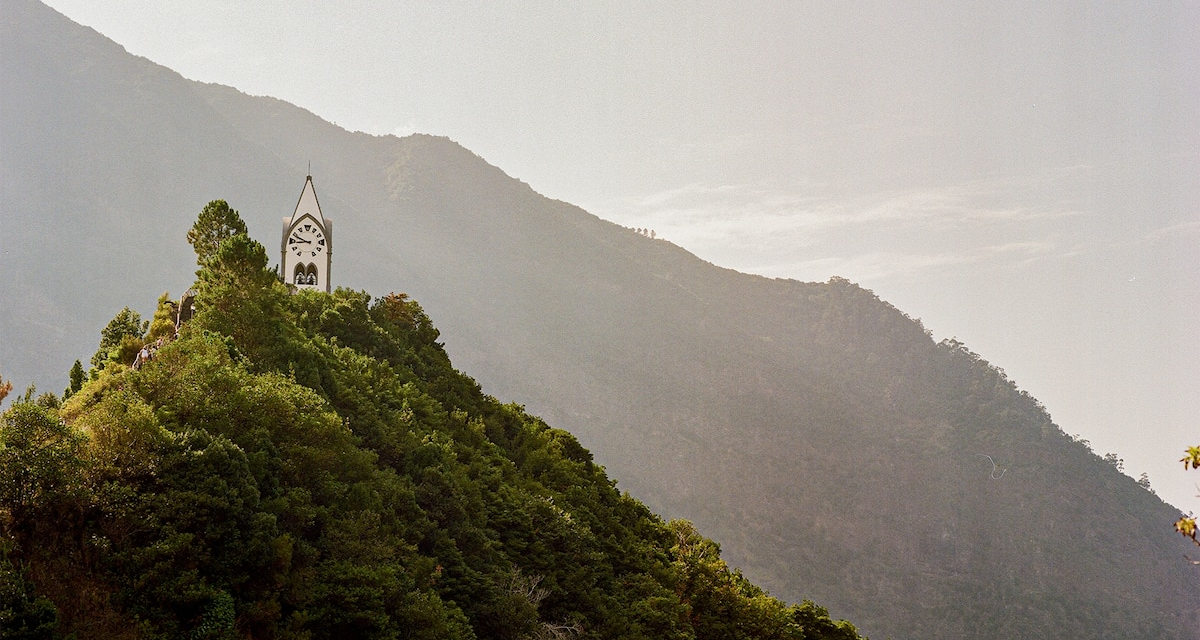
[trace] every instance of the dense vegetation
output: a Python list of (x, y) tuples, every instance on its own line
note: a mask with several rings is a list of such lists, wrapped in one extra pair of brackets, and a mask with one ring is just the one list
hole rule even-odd
[(151, 323), (125, 308), (105, 329), (89, 380), (73, 381), (62, 404), (52, 393), (14, 404), (0, 421), (0, 636), (7, 638), (99, 637), (114, 638), (780, 638), (852, 640), (859, 637), (850, 623), (833, 621), (813, 603), (787, 606), (753, 585), (721, 560), (718, 547), (685, 521), (665, 522), (620, 490), (572, 435), (483, 394), (475, 381), (452, 368), (429, 317), (402, 293), (378, 298), (352, 291), (290, 293), (267, 266), (265, 249), (232, 223), (237, 216), (221, 201), (223, 221), (196, 222), (211, 231), (204, 249), (190, 236), (199, 256), (197, 314), (147, 362), (131, 369), (140, 344), (163, 335), (171, 305), (165, 295)]
[[(6, 0), (0, 27), (0, 184), (4, 184), (4, 277), (0, 279), (0, 368), (20, 384), (59, 389), (75, 357), (82, 387), (97, 332), (122, 306), (148, 311), (165, 283), (189, 283), (195, 266), (180, 237), (215, 189), (244, 210), (250, 231), (272, 238), (303, 185), (304, 159), (311, 158), (325, 212), (339, 220), (337, 281), (379, 294), (403, 287), (434, 319), (453, 361), (494, 397), (518, 400), (548, 423), (569, 431), (630, 493), (667, 518), (684, 518), (721, 543), (722, 557), (771, 593), (793, 603), (811, 598), (873, 637), (897, 640), (1200, 639), (1200, 572), (1186, 562), (1198, 548), (1169, 527), (1181, 514), (1054, 424), (1049, 413), (988, 361), (953, 340), (938, 343), (916, 322), (871, 292), (843, 279), (807, 283), (757, 277), (718, 268), (661, 239), (649, 238), (542, 195), (449, 139), (418, 135), (401, 138), (348, 132), (286, 102), (184, 79), (32, 0)], [(108, 332), (131, 358), (147, 330), (131, 310)], [(250, 367), (256, 375), (275, 369), (313, 389), (309, 360)], [(968, 305), (995, 293), (959, 285), (952, 292)], [(1055, 349), (1045, 353), (1045, 367), (1058, 367), (1061, 357), (1094, 357)], [(322, 377), (316, 394), (333, 402), (341, 392)], [(1048, 313), (1032, 298), (1011, 302), (1034, 313)], [(1095, 320), (1113, 320), (1096, 297)], [(27, 576), (48, 590), (34, 562)], [(239, 367), (257, 358), (240, 346)], [(457, 401), (429, 393), (450, 411)]]

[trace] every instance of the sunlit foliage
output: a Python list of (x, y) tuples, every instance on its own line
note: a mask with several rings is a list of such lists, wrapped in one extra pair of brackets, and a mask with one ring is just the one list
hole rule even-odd
[[(417, 303), (398, 293), (375, 299), (361, 291), (289, 293), (267, 268), (264, 249), (244, 234), (231, 234), (202, 258), (195, 318), (136, 370), (118, 358), (78, 387), (61, 406), (22, 402), (4, 414), (0, 430), (0, 622), (31, 637), (190, 638), (858, 638), (853, 628), (810, 603), (789, 606), (767, 595), (721, 561), (718, 547), (683, 520), (667, 523), (618, 488), (572, 435), (482, 393), (475, 381), (452, 368), (431, 321)], [(145, 322), (126, 309), (107, 328), (101, 351), (110, 354), (125, 338), (145, 339)]]

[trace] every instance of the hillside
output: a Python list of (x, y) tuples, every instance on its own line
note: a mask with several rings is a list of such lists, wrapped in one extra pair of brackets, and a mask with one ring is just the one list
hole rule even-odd
[[(571, 435), (483, 394), (473, 380), (452, 368), (430, 320), (416, 303), (397, 293), (378, 299), (353, 291), (290, 293), (268, 267), (264, 247), (242, 235), (230, 234), (198, 274), (197, 314), (176, 333), (165, 296), (148, 330), (135, 317), (120, 313), (103, 333), (112, 345), (63, 406), (51, 394), (16, 404), (0, 418), (0, 625), (7, 637), (204, 638), (820, 638), (852, 640), (859, 637), (848, 623), (834, 621), (812, 603), (787, 607), (727, 568), (717, 546), (684, 521), (664, 522), (627, 494), (622, 493)], [(132, 360), (141, 344), (154, 344), (153, 358)]]
[(382, 137), (346, 132), (284, 102), (188, 81), (31, 2), (13, 0), (0, 32), (0, 168), (8, 275), (0, 281), (0, 364), (16, 383), (60, 389), (70, 363), (95, 351), (95, 330), (124, 305), (148, 310), (166, 282), (190, 282), (193, 265), (181, 233), (205, 202), (218, 194), (242, 212), (254, 236), (268, 238), (295, 201), (309, 159), (324, 210), (339, 221), (334, 283), (375, 291), (405, 290), (435, 319), (450, 354), (491, 396), (518, 403), (575, 436), (615, 478), (659, 515), (695, 521), (749, 577), (786, 601), (816, 600), (875, 638), (1196, 638), (1200, 627), (1200, 575), (1181, 560), (1189, 545), (1170, 529), (1175, 511), (1060, 430), (1043, 406), (962, 344), (932, 341), (918, 322), (851, 282), (804, 283), (748, 276), (707, 264), (678, 247), (605, 222), (567, 203), (550, 200), (450, 140), (428, 136)]

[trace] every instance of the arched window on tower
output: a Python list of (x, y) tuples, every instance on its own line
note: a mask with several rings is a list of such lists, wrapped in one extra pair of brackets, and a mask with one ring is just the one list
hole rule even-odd
[(315, 264), (309, 264), (307, 269), (308, 275), (308, 284), (313, 285), (318, 285), (317, 268)]
[(297, 264), (294, 271), (293, 278), (293, 283), (297, 285), (302, 285), (307, 284), (307, 277), (304, 265), (302, 264)]

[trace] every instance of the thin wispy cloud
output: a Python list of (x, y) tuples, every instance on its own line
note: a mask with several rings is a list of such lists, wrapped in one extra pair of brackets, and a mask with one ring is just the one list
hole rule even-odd
[(927, 270), (997, 262), (1010, 265), (1024, 263), (1054, 254), (1056, 247), (1048, 243), (1028, 242), (1019, 242), (968, 248), (958, 251), (949, 251), (937, 253), (872, 252), (848, 256), (826, 257), (789, 263), (759, 265), (754, 272), (769, 276), (782, 277), (790, 273), (813, 273), (826, 272), (860, 281), (869, 281), (887, 278), (916, 276)]
[(1156, 229), (1144, 235), (1141, 240), (1154, 242), (1170, 238), (1176, 238), (1180, 236), (1188, 236), (1200, 234), (1200, 220), (1196, 220), (1169, 225)]
[[(846, 197), (818, 187), (786, 190), (766, 184), (719, 184), (691, 183), (629, 201), (608, 203), (598, 213), (625, 225), (654, 229), (657, 234), (717, 263), (768, 276), (822, 278), (822, 274), (862, 279), (917, 276), (923, 271), (957, 265), (1023, 265), (1030, 261), (1077, 251), (1078, 236), (1069, 230), (1084, 223), (1087, 215), (1067, 202), (1045, 203), (1021, 195), (1036, 191), (1038, 183), (1055, 177), (1037, 176), (1021, 181), (983, 180), (957, 185)], [(1067, 168), (1062, 173), (1078, 172), (1079, 168)]]
[(391, 132), (391, 134), (399, 137), (406, 137), (420, 130), (414, 120), (410, 119), (404, 123), (395, 127)]

